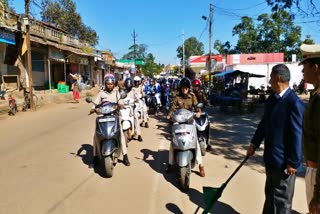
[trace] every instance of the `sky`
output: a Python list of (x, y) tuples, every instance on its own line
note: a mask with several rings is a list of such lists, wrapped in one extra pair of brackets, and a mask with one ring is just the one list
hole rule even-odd
[[(212, 44), (212, 52), (217, 53), (213, 48), (214, 41), (219, 40), (223, 42), (230, 41), (232, 45), (236, 45), (237, 40), (237, 36), (232, 36), (232, 28), (241, 22), (241, 16), (248, 16), (256, 19), (261, 13), (271, 13), (271, 8), (266, 4), (266, 0), (192, 0), (102, 0), (73, 0), (76, 4), (77, 11), (81, 16), (84, 24), (90, 27), (96, 31), (99, 37), (99, 43), (96, 48), (102, 50), (111, 50), (114, 56), (119, 60), (125, 54), (129, 52), (128, 48), (133, 45), (133, 31), (137, 33), (136, 44), (147, 44), (147, 53), (152, 53), (157, 63), (166, 64), (179, 64), (180, 59), (178, 58), (176, 49), (182, 45), (183, 41), (191, 37), (195, 37), (204, 44), (205, 53), (209, 53), (209, 23), (202, 18), (202, 16), (209, 17), (210, 11), (210, 3), (213, 3)], [(295, 24), (302, 26), (302, 41), (309, 34), (316, 43), (320, 43), (320, 24), (313, 21), (320, 19), (320, 17), (314, 18), (304, 18), (300, 16), (296, 16)], [(31, 13), (34, 17), (40, 20), (39, 6), (42, 0), (31, 0)], [(17, 13), (24, 13), (24, 0), (11, 0), (11, 6), (15, 9)], [(315, 1), (318, 6), (320, 9), (320, 1)]]

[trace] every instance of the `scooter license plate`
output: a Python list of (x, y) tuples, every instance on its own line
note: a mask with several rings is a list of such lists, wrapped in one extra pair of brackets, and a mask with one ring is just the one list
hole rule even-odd
[(103, 118), (99, 119), (99, 122), (110, 122), (115, 121), (115, 118)]

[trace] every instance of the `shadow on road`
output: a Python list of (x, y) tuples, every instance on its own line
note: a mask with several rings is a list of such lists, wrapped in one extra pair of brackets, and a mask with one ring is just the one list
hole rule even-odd
[(183, 214), (183, 213), (177, 205), (172, 203), (167, 203), (166, 206), (167, 210), (171, 212), (169, 213), (179, 214)]
[[(229, 113), (221, 112), (217, 107), (212, 107), (209, 111), (209, 115), (211, 119), (213, 126), (210, 133), (211, 143), (213, 147), (213, 151), (208, 152), (215, 155), (222, 156), (226, 159), (232, 160), (236, 161), (241, 162), (245, 154), (249, 144), (262, 117), (264, 109), (264, 105), (259, 105), (254, 113), (241, 114), (237, 113)], [(254, 170), (258, 171), (260, 173), (264, 173), (264, 169), (260, 166), (264, 166), (263, 157), (263, 142), (260, 147), (256, 152), (254, 156), (250, 158), (246, 164)], [(304, 176), (305, 168), (303, 165), (302, 167), (298, 169), (298, 173), (297, 176), (302, 177)]]
[[(75, 155), (82, 158), (82, 162), (86, 165), (89, 167), (87, 168), (92, 168), (93, 156), (93, 146), (88, 144), (82, 144), (81, 146), (76, 153), (69, 153)], [(101, 177), (106, 178), (106, 174), (104, 168), (100, 162), (97, 166), (93, 169), (95, 173), (96, 173), (101, 176)], [(85, 150), (85, 154), (81, 154), (84, 152)], [(121, 162), (120, 160), (119, 162)]]
[[(92, 162), (93, 156), (93, 149), (92, 145), (86, 144), (82, 144), (81, 146), (76, 153), (69, 153), (75, 155), (82, 158), (83, 163), (89, 167)], [(83, 153), (84, 150), (85, 152), (85, 154), (81, 154)]]
[(169, 173), (167, 173), (165, 172), (166, 164), (168, 161), (168, 157), (169, 153), (168, 150), (150, 151), (152, 150), (146, 149), (142, 149), (141, 151), (143, 154), (143, 161), (147, 163), (155, 172), (162, 174), (166, 181), (170, 183), (174, 186), (178, 188), (180, 191), (177, 180), (177, 176), (175, 172)]
[[(199, 210), (200, 208), (205, 209), (205, 205), (203, 195), (202, 193), (195, 189), (191, 188), (190, 190), (189, 188), (188, 194), (190, 201), (194, 203), (194, 204), (198, 206), (194, 213), (200, 213)], [(218, 201), (213, 205), (212, 212), (212, 213), (216, 213), (231, 214), (237, 214), (240, 213), (235, 210), (229, 205), (219, 201)]]

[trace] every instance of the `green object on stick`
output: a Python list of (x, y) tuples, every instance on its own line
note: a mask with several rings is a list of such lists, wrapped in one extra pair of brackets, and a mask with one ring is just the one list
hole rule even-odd
[(231, 175), (227, 180), (226, 182), (222, 184), (219, 188), (207, 187), (203, 187), (203, 191), (205, 206), (206, 206), (203, 212), (203, 214), (205, 214), (209, 213), (212, 208), (214, 204), (221, 196), (223, 191), (227, 185), (234, 176), (240, 169), (245, 163), (248, 160), (249, 156), (246, 156), (245, 158)]

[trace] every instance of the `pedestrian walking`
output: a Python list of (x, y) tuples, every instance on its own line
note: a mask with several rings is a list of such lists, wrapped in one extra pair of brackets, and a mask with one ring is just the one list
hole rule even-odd
[(69, 75), (72, 77), (72, 81), (73, 81), (71, 89), (72, 89), (73, 93), (73, 97), (75, 102), (78, 103), (79, 103), (80, 97), (80, 88), (79, 81), (78, 81), (80, 77), (78, 74), (74, 74), (70, 73)]
[(274, 92), (267, 99), (263, 116), (258, 126), (247, 150), (247, 155), (252, 156), (264, 139), (264, 153), (263, 157), (265, 165), (266, 174), (265, 191), (265, 200), (263, 210), (263, 214), (291, 214), (292, 200), (294, 193), (296, 174), (297, 170), (301, 164), (302, 154), (301, 148), (302, 130), (302, 123), (304, 106), (302, 102), (289, 86), (290, 76), (290, 72), (287, 66), (283, 64), (278, 64), (272, 68), (269, 82)]
[(302, 44), (300, 49), (304, 58), (298, 65), (303, 65), (302, 71), (305, 82), (313, 85), (314, 89), (311, 93), (309, 103), (305, 111), (303, 119), (303, 148), (304, 158), (306, 162), (307, 167), (305, 176), (306, 190), (307, 201), (310, 213), (320, 213), (320, 177), (319, 173), (320, 159), (320, 94), (320, 44), (316, 45), (310, 45)]

